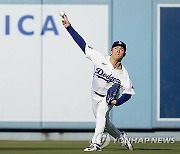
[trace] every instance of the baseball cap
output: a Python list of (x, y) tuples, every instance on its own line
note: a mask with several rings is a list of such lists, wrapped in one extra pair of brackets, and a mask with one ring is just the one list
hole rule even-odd
[(118, 46), (122, 46), (126, 52), (126, 44), (124, 42), (120, 41), (115, 41), (112, 46), (112, 48)]

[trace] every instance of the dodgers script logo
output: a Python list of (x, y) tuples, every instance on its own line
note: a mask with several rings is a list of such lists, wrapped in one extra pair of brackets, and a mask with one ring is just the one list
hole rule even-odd
[(103, 69), (99, 68), (96, 68), (96, 70), (94, 74), (95, 75), (99, 78), (103, 79), (104, 80), (108, 83), (112, 82), (115, 83), (121, 84), (121, 81), (118, 79), (112, 76), (112, 74), (109, 75), (104, 72)]

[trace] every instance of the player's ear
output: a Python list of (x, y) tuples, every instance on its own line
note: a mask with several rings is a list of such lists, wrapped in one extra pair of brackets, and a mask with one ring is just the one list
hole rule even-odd
[(126, 56), (126, 51), (125, 50), (123, 58), (124, 57)]

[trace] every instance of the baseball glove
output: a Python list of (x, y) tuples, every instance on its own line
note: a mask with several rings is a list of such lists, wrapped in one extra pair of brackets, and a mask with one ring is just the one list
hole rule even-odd
[(115, 84), (113, 85), (109, 88), (107, 92), (106, 101), (108, 105), (112, 105), (111, 104), (112, 101), (117, 99), (117, 96), (120, 88), (120, 84)]

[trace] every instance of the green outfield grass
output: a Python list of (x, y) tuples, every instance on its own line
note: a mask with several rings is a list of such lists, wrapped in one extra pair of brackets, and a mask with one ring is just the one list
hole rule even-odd
[[(90, 153), (88, 152), (84, 152), (83, 149), (88, 145), (88, 141), (35, 141), (31, 142), (27, 141), (22, 142), (16, 141), (0, 141), (0, 154), (79, 154)], [(134, 151), (129, 151), (124, 148), (124, 147), (120, 146), (116, 143), (111, 142), (109, 145), (100, 152), (89, 152), (91, 153), (112, 154), (163, 154), (180, 154), (180, 142), (162, 144), (162, 143), (157, 144), (159, 143), (153, 144), (149, 143), (143, 144), (144, 143), (133, 144), (134, 148)]]

